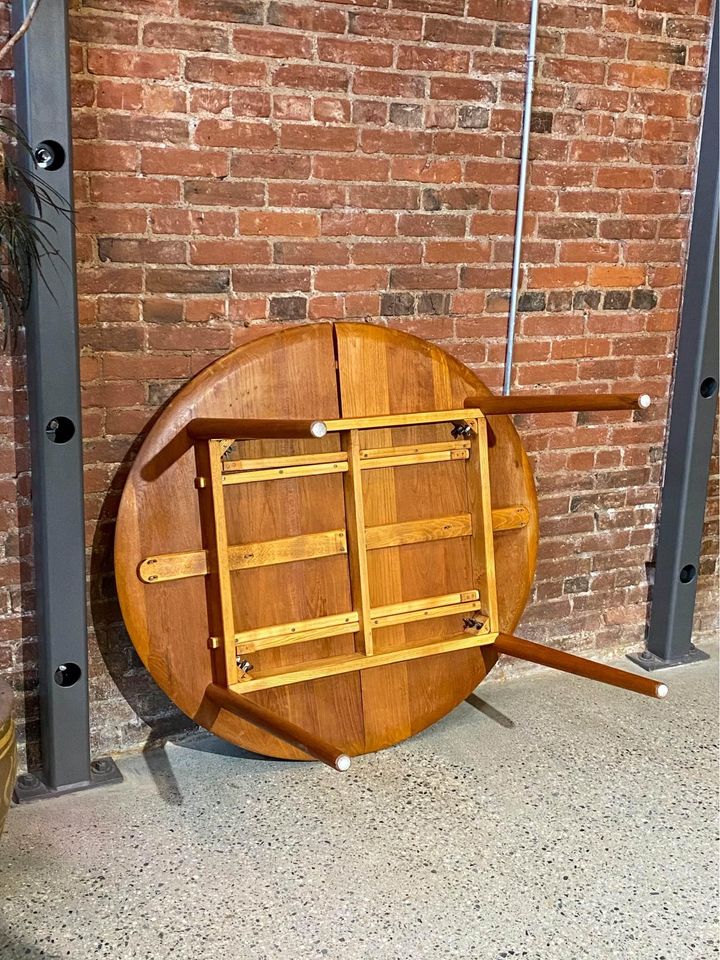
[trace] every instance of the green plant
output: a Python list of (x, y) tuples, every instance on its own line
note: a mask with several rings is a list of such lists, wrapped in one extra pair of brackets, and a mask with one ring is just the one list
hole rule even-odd
[(3, 346), (12, 341), (29, 305), (34, 276), (42, 279), (49, 258), (60, 256), (52, 241), (53, 226), (43, 215), (49, 209), (67, 217), (71, 217), (71, 210), (64, 197), (48, 184), (35, 172), (36, 164), (32, 147), (24, 133), (16, 123), (7, 117), (0, 117), (0, 163), (5, 197), (0, 201), (0, 321), (3, 333)]

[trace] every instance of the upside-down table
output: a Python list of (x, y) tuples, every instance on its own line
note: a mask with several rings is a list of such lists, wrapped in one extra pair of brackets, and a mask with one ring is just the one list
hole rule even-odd
[(480, 683), (502, 652), (659, 698), (667, 693), (663, 684), (512, 636), (530, 593), (536, 560), (538, 514), (532, 470), (508, 413), (568, 410), (615, 410), (647, 405), (647, 397), (594, 395), (494, 397), (470, 370), (437, 347), (407, 334), (370, 324), (342, 323), (293, 327), (255, 339), (207, 367), (173, 398), (149, 431), (129, 474), (119, 511), (114, 559), (122, 612), (135, 647), (156, 682), (183, 711), (213, 733), (255, 752), (294, 759), (317, 758), (345, 770), (350, 756), (378, 750), (413, 735), (449, 712)]

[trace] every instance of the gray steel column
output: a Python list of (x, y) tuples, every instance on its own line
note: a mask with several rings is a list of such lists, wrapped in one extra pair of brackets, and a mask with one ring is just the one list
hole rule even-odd
[(718, 341), (718, 112), (719, 106), (718, 83), (718, 7), (716, 3), (706, 95), (704, 103), (700, 149), (674, 379), (651, 610), (646, 649), (630, 659), (650, 670), (707, 658), (692, 645), (691, 637), (719, 378)]
[[(42, 777), (20, 776), (15, 796), (25, 799), (93, 785), (94, 779), (90, 764), (81, 411), (73, 223), (61, 214), (45, 208), (42, 213), (53, 229), (47, 235), (60, 254), (45, 259), (44, 278), (36, 277), (26, 324), (34, 537), (34, 563), (39, 641), (39, 688), (41, 731)], [(15, 46), (15, 72), (17, 119), (33, 147), (44, 180), (73, 205), (67, 12), (65, 0), (43, 0), (25, 37)], [(32, 0), (15, 0), (12, 7), (16, 27), (21, 23)]]

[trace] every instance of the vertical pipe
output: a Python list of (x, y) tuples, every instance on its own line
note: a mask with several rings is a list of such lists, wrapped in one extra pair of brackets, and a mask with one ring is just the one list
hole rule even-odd
[(526, 82), (523, 112), (519, 179), (513, 257), (506, 354), (503, 387), (503, 395), (508, 395), (510, 391), (520, 270), (529, 149), (536, 53), (537, 28), (539, 8), (539, 0), (532, 0), (528, 44)]

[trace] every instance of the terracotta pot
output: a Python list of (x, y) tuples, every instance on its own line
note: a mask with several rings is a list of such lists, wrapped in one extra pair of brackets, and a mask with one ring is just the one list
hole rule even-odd
[(0, 679), (0, 834), (2, 834), (5, 819), (8, 811), (15, 782), (17, 761), (16, 750), (15, 728), (12, 716), (12, 705), (13, 699), (11, 689)]

